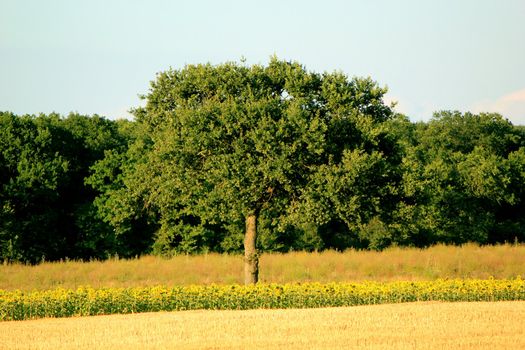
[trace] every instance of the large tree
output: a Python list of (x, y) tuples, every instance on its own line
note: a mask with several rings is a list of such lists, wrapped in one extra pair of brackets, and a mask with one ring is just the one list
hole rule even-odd
[(150, 138), (151, 144), (127, 175), (128, 195), (143, 199), (144, 208), (155, 208), (160, 217), (158, 237), (185, 237), (179, 240), (191, 245), (192, 239), (213, 239), (213, 228), (244, 224), (245, 283), (255, 283), (258, 279), (257, 227), (262, 217), (270, 218), (276, 229), (305, 222), (323, 225), (335, 220), (352, 229), (357, 229), (380, 216), (387, 197), (393, 195), (392, 181), (396, 180), (390, 163), (397, 161), (395, 144), (382, 124), (392, 116), (392, 110), (383, 103), (382, 97), (386, 91), (370, 79), (349, 79), (342, 73), (311, 73), (298, 63), (281, 61), (274, 57), (267, 66), (228, 63), (219, 65), (189, 65), (179, 70), (172, 69), (158, 74), (146, 97), (146, 107), (135, 110), (135, 116)]

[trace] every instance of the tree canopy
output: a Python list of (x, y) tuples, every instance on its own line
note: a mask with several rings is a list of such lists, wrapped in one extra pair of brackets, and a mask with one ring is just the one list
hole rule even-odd
[[(138, 162), (131, 176), (138, 177), (136, 192), (140, 193), (145, 203), (159, 211), (160, 234), (166, 241), (181, 244), (198, 244), (198, 240), (216, 239), (206, 232), (215, 226), (233, 225), (239, 227), (246, 222), (245, 243), (255, 247), (256, 226), (260, 218), (269, 218), (275, 230), (284, 230), (286, 226), (311, 222), (321, 226), (337, 219), (353, 229), (366, 224), (371, 218), (382, 213), (382, 203), (394, 193), (396, 173), (392, 166), (399, 160), (394, 141), (383, 124), (392, 117), (392, 110), (381, 101), (385, 91), (369, 79), (349, 79), (341, 73), (319, 74), (306, 71), (300, 64), (272, 59), (266, 67), (256, 65), (248, 67), (231, 63), (216, 66), (198, 65), (160, 73), (146, 96), (146, 107), (136, 110), (137, 120), (150, 135), (152, 144), (142, 162)], [(246, 260), (256, 260), (256, 252), (247, 252)]]
[(107, 234), (108, 230), (97, 216), (97, 211), (92, 202), (96, 195), (92, 188), (84, 185), (84, 180), (89, 174), (89, 168), (95, 161), (104, 158), (104, 149), (124, 150), (126, 141), (121, 137), (116, 124), (97, 116), (90, 117), (72, 114), (65, 119), (56, 114), (35, 116), (17, 116), (11, 113), (0, 113), (0, 251), (3, 259), (36, 262), (44, 259), (55, 260), (69, 256), (88, 257), (93, 256), (104, 257), (111, 248)]
[(380, 249), (396, 244), (423, 247), (437, 243), (458, 244), (473, 242), (485, 244), (525, 240), (525, 127), (513, 125), (499, 114), (438, 111), (430, 121), (414, 123), (384, 103), (385, 89), (369, 78), (351, 78), (339, 72), (308, 72), (301, 64), (272, 58), (267, 65), (249, 65), (233, 63), (192, 65), (159, 73), (144, 96), (146, 104), (134, 110), (135, 121), (113, 121), (97, 116), (61, 115), (18, 116), (8, 112), (0, 112), (0, 260), (36, 263), (43, 260), (105, 258), (111, 256), (131, 257), (149, 253), (165, 255), (211, 251), (233, 253), (245, 252), (246, 282), (257, 281), (258, 251)]
[(396, 224), (398, 236), (413, 244), (423, 246), (439, 242), (452, 243), (463, 243), (473, 241), (482, 243), (523, 240), (524, 236), (523, 216), (524, 208), (523, 184), (525, 180), (523, 171), (524, 141), (523, 134), (510, 123), (497, 114), (475, 114), (444, 111), (435, 114), (430, 122), (411, 125), (413, 136), (406, 138), (407, 148), (403, 163), (403, 178), (404, 200), (400, 202), (396, 214)]

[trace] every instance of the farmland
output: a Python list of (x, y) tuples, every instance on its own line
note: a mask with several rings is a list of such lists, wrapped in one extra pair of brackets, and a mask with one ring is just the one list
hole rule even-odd
[(525, 329), (522, 322), (525, 317), (525, 302), (441, 303), (434, 302), (335, 308), (276, 310), (227, 311), (187, 311), (171, 313), (153, 313), (72, 318), (68, 319), (47, 319), (0, 323), (0, 348), (5, 349), (174, 349), (216, 349), (220, 348), (237, 349), (249, 348), (272, 349), (278, 348), (295, 349), (315, 348), (320, 349), (338, 348), (353, 349), (436, 349), (450, 348), (459, 349), (519, 349), (525, 346)]
[(150, 256), (129, 260), (46, 263), (34, 266), (11, 264), (2, 266), (0, 296), (0, 320), (18, 320), (48, 317), (64, 317), (127, 313), (205, 309), (231, 310), (267, 308), (314, 308), (424, 301), (504, 301), (525, 300), (525, 283), (522, 279), (525, 247), (521, 245), (480, 246), (466, 245), (461, 247), (441, 245), (426, 249), (391, 248), (381, 252), (351, 250), (341, 253), (330, 251), (315, 253), (266, 254), (261, 257), (263, 276), (259, 285), (239, 286), (242, 262), (239, 256), (214, 254), (190, 256), (177, 256), (167, 260)]
[[(350, 250), (344, 252), (328, 251), (310, 253), (266, 254), (261, 255), (261, 283), (254, 286), (240, 286), (242, 274), (242, 257), (234, 255), (216, 254), (175, 256), (169, 259), (151, 256), (125, 260), (48, 262), (36, 265), (6, 264), (0, 266), (0, 302), (3, 320), (27, 320), (0, 323), (0, 349), (133, 348), (159, 349), (164, 348), (244, 348), (251, 345), (260, 348), (305, 348), (306, 344), (320, 349), (333, 347), (383, 349), (420, 348), (499, 349), (524, 347), (521, 323), (525, 316), (524, 287), (525, 245), (480, 246), (471, 244), (459, 247), (439, 245), (426, 249), (390, 248), (381, 252)], [(107, 315), (124, 312), (128, 315)]]

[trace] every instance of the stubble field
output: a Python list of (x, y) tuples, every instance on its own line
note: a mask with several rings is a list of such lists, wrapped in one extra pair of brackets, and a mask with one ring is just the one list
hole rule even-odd
[(525, 347), (525, 302), (500, 302), (444, 303), (433, 302), (335, 308), (277, 310), (217, 311), (192, 311), (87, 317), (6, 322), (0, 323), (0, 349), (172, 349), (388, 349), (519, 349)]

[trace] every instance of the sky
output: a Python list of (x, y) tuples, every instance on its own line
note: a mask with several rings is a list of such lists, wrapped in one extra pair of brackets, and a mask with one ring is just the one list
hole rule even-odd
[(16, 114), (61, 113), (99, 114), (113, 119), (129, 117), (129, 109), (143, 104), (138, 95), (146, 94), (157, 73), (171, 68), (180, 69), (187, 64), (237, 62), (244, 58), (248, 64), (267, 64), (271, 56), (301, 62), (309, 71), (324, 72), (341, 71), (349, 76), (370, 77), (390, 90), (384, 99), (388, 102), (397, 101), (396, 111), (408, 115), (412, 121), (429, 120), (434, 112), (441, 110), (481, 112), (498, 112), (515, 124), (525, 125), (525, 0), (325, 0), (321, 1), (269, 0), (208, 0), (174, 1), (152, 0), (46, 0), (0, 0), (0, 111), (10, 111)]

